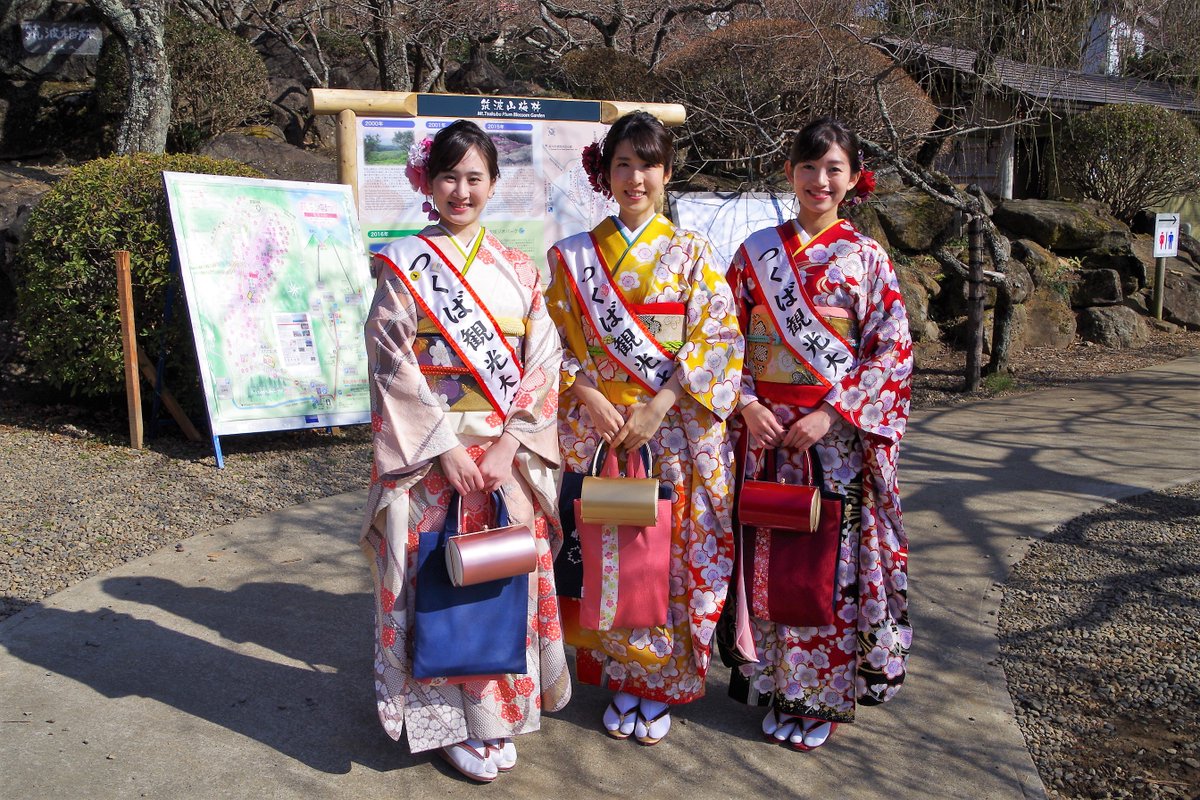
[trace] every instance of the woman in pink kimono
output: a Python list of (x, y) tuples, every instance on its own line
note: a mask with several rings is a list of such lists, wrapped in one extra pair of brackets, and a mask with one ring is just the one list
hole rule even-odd
[[(608, 735), (650, 745), (662, 740), (671, 726), (670, 708), (703, 697), (713, 637), (732, 567), (731, 488), (732, 457), (724, 419), (733, 412), (742, 362), (742, 341), (730, 290), (706, 240), (695, 232), (680, 229), (659, 213), (674, 153), (670, 133), (652, 115), (637, 111), (616, 121), (600, 148), (593, 144), (584, 157), (593, 186), (614, 198), (620, 211), (590, 231), (562, 240), (550, 251), (553, 279), (547, 294), (551, 313), (563, 337), (561, 443), (566, 468), (584, 472), (600, 442), (634, 451), (649, 443), (657, 478), (672, 485), (669, 597), (663, 625), (585, 632), (586, 644), (577, 648), (578, 679), (615, 692), (602, 720)], [(605, 549), (604, 558), (615, 561), (615, 554)]]
[[(376, 256), (380, 280), (365, 330), (372, 380), (373, 467), (361, 545), (372, 566), (376, 601), (375, 680), (379, 716), (388, 735), (397, 740), (405, 730), (412, 753), (436, 749), (457, 771), (485, 783), (516, 764), (514, 736), (539, 729), (542, 710), (559, 710), (569, 699), (570, 689), (552, 572), (553, 554), (561, 544), (554, 473), (560, 461), (556, 423), (561, 347), (540, 292), (536, 265), (523, 252), (505, 247), (479, 223), (499, 175), (496, 149), (487, 135), (470, 121), (458, 121), (413, 148), (407, 172), (416, 189), (429, 196), (437, 223), (410, 237), (391, 243)], [(464, 508), (464, 530), (476, 530), (487, 517), (486, 491), (501, 490), (513, 521), (528, 524), (535, 533), (539, 566), (529, 580), (527, 674), (475, 679), (417, 679), (411, 673), (418, 532), (442, 530), (450, 497), (458, 491)], [(446, 645), (452, 648), (454, 632), (446, 630)]]
[(873, 186), (872, 176), (862, 168), (857, 137), (840, 123), (825, 117), (807, 125), (793, 140), (786, 171), (797, 197), (797, 219), (753, 233), (741, 247), (729, 273), (748, 346), (739, 407), (741, 434), (749, 448), (744, 474), (755, 475), (765, 447), (779, 450), (783, 458), (778, 476), (794, 484), (804, 465), (804, 453), (814, 445), (824, 472), (824, 489), (844, 497), (835, 568), (830, 570), (833, 624), (800, 626), (770, 621), (766, 573), (758, 561), (771, 547), (758, 533), (744, 527), (741, 534), (756, 536), (754, 578), (738, 584), (734, 595), (744, 611), (739, 640), (746, 663), (732, 670), (730, 694), (749, 705), (771, 706), (761, 727), (767, 737), (801, 751), (823, 746), (838, 723), (854, 722), (856, 706), (887, 702), (901, 686), (912, 635), (907, 608), (907, 539), (903, 528), (896, 471), (897, 452), (909, 411), (912, 345), (896, 272), (880, 245), (837, 216), (840, 203)]

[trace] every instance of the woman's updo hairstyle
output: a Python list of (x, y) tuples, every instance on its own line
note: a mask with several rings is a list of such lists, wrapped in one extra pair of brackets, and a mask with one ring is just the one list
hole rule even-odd
[(477, 148), (487, 165), (491, 179), (495, 181), (500, 177), (497, 148), (491, 138), (473, 122), (461, 119), (440, 130), (433, 139), (426, 165), (430, 182), (443, 172), (453, 169), (473, 147)]
[(674, 155), (673, 137), (659, 119), (646, 111), (635, 111), (619, 118), (609, 129), (603, 142), (601, 158), (601, 172), (607, 184), (615, 151), (621, 142), (628, 141), (639, 158), (651, 165), (663, 165), (665, 173), (670, 174)]
[(862, 171), (861, 147), (857, 135), (841, 122), (834, 118), (826, 116), (814, 119), (796, 134), (791, 146), (788, 159), (793, 166), (799, 163), (818, 160), (826, 155), (833, 145), (837, 145), (847, 154), (851, 171), (856, 174)]

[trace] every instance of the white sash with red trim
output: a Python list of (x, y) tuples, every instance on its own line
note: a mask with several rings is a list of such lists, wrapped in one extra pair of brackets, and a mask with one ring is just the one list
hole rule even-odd
[(608, 357), (619, 364), (633, 379), (655, 393), (669, 380), (675, 369), (674, 356), (650, 334), (641, 320), (632, 310), (598, 257), (598, 245), (591, 232), (582, 232), (561, 241), (555, 248), (562, 260), (579, 304)]
[(502, 415), (508, 412), (523, 376), (523, 371), (517, 356), (485, 305), (441, 251), (429, 239), (415, 235), (391, 243), (377, 254), (405, 284), (414, 299), (468, 368), (493, 407)]
[[(827, 386), (837, 383), (857, 367), (857, 358), (853, 347), (816, 312), (813, 302), (804, 290), (785, 242), (776, 227), (757, 230), (743, 243), (743, 257), (752, 270), (761, 288), (774, 323), (785, 346)], [(811, 247), (818, 242), (814, 237), (805, 248)]]

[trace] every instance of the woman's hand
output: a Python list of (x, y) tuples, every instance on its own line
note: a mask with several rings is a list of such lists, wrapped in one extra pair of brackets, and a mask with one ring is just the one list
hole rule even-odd
[(483, 484), (482, 489), (487, 492), (494, 491), (512, 480), (513, 462), (519, 446), (518, 439), (505, 432), (500, 438), (487, 449), (477, 463), (479, 473)]
[(479, 468), (462, 445), (459, 445), (440, 455), (439, 459), (442, 470), (448, 480), (456, 491), (461, 495), (482, 490), (484, 486), (484, 481)]
[(819, 441), (828, 431), (837, 417), (837, 412), (827, 403), (823, 403), (816, 410), (800, 418), (792, 425), (783, 439), (782, 446), (799, 450), (806, 450)]
[(610, 401), (597, 388), (582, 385), (578, 379), (571, 390), (586, 408), (596, 431), (605, 442), (611, 443), (613, 438), (625, 423), (625, 420)]
[(665, 417), (682, 393), (677, 371), (648, 402), (634, 404), (627, 419), (609, 443), (613, 448), (622, 447), (628, 451), (635, 451), (653, 438), (661, 426)]
[(786, 432), (784, 426), (779, 422), (774, 413), (760, 402), (756, 400), (746, 406), (741, 412), (749, 437), (748, 446), (753, 449), (765, 446), (777, 446)]

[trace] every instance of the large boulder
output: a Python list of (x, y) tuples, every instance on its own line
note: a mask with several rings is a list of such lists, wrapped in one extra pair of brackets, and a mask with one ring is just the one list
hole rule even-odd
[(993, 219), (997, 225), (1013, 234), (1015, 238), (1031, 239), (1046, 248), (1057, 251), (1082, 251), (1109, 246), (1114, 243), (1114, 236), (1129, 235), (1129, 227), (1106, 212), (1102, 206), (1081, 202), (1028, 199), (1005, 200), (994, 212)]
[(260, 126), (256, 128), (227, 132), (214, 138), (201, 147), (200, 154), (218, 159), (232, 159), (256, 168), (269, 178), (300, 181), (332, 183), (337, 181), (337, 165), (332, 159), (289, 145), (277, 129)]
[(939, 289), (938, 283), (917, 264), (897, 262), (896, 270), (908, 317), (910, 331), (915, 342), (937, 341), (940, 334), (937, 324), (930, 318), (929, 308), (931, 295), (935, 295)]
[(1024, 305), (1019, 307), (1022, 311), (1022, 323), (1019, 327), (1014, 338), (1014, 350), (1019, 351), (1033, 347), (1051, 347), (1062, 349), (1070, 345), (1074, 340), (1077, 329), (1076, 318), (1064, 296), (1051, 289), (1039, 287), (1030, 296)]
[(927, 250), (936, 237), (953, 219), (954, 209), (939, 202), (918, 189), (907, 189), (877, 197), (870, 202), (875, 211), (891, 245), (907, 251), (916, 252)]
[(1082, 309), (1078, 317), (1078, 332), (1083, 339), (1114, 349), (1125, 349), (1143, 346), (1149, 342), (1150, 336), (1149, 331), (1142, 317), (1133, 310), (1125, 306), (1108, 306)]
[(1164, 282), (1163, 313), (1164, 319), (1192, 330), (1200, 330), (1200, 277), (1194, 272), (1186, 272), (1172, 269), (1167, 271)]
[(22, 240), (25, 225), (31, 210), (38, 200), (68, 168), (41, 167), (0, 166), (0, 317), (9, 317), (14, 310), (16, 275), (15, 254)]
[(1075, 274), (1075, 279), (1070, 285), (1070, 297), (1072, 306), (1076, 308), (1115, 305), (1122, 302), (1124, 295), (1121, 276), (1117, 271), (1110, 269), (1088, 269)]
[(94, 77), (104, 31), (99, 14), (85, 3), (64, 3), (57, 0), (14, 0), (0, 5), (0, 29), (5, 32), (0, 38), (0, 76), (14, 80), (49, 79), (57, 81), (84, 81)]
[(1029, 239), (1017, 239), (1012, 242), (1012, 256), (1023, 263), (1027, 269), (1035, 286), (1041, 286), (1059, 279), (1062, 268), (1060, 259), (1041, 245)]
[(846, 216), (860, 232), (874, 239), (886, 250), (890, 251), (891, 246), (873, 203), (861, 203), (851, 207)]

